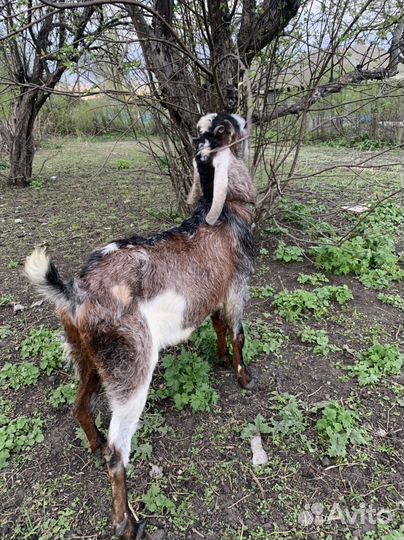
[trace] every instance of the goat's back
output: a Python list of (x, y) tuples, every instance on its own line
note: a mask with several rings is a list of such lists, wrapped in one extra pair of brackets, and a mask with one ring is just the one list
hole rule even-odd
[[(95, 304), (109, 311), (115, 310), (117, 317), (127, 319), (138, 316), (139, 305), (169, 291), (185, 299), (184, 326), (196, 327), (224, 302), (227, 292), (240, 268), (239, 262), (240, 240), (231, 225), (223, 223), (215, 227), (203, 225), (192, 235), (178, 234), (163, 240), (155, 245), (131, 245), (116, 250), (108, 254), (80, 279), (79, 286), (84, 292), (84, 305), (88, 303)], [(86, 316), (96, 318), (94, 310), (90, 310)], [(95, 319), (92, 324), (98, 324)]]

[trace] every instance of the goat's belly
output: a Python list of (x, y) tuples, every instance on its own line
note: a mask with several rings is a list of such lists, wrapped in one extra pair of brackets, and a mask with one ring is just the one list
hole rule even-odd
[(186, 300), (183, 296), (171, 290), (167, 290), (150, 300), (142, 302), (139, 306), (140, 311), (146, 320), (150, 330), (154, 347), (158, 350), (168, 346), (176, 344), (187, 339), (194, 329), (193, 327), (184, 328), (183, 324), (186, 305)]

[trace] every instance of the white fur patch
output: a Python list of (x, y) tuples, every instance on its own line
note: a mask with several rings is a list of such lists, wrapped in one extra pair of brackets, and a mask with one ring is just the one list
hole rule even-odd
[(101, 252), (103, 256), (107, 255), (119, 249), (119, 246), (114, 242), (112, 242), (102, 248), (101, 248), (100, 252)]
[(198, 150), (198, 154), (200, 155), (201, 159), (203, 162), (208, 160), (211, 153), (211, 149), (210, 144), (208, 140), (205, 140), (204, 143), (200, 143)]
[[(232, 114), (232, 117), (238, 122), (240, 129), (240, 134), (242, 138), (246, 138), (248, 134), (246, 120), (239, 115), (237, 114)], [(243, 158), (248, 152), (248, 140), (244, 139), (241, 144), (241, 151), (239, 157)]]
[(45, 249), (40, 248), (36, 248), (26, 259), (25, 266), (25, 272), (30, 281), (39, 287), (44, 285), (46, 282), (45, 278), (49, 265), (50, 260), (46, 254)]
[(24, 268), (26, 276), (35, 285), (42, 295), (51, 300), (57, 307), (66, 309), (70, 308), (70, 305), (66, 298), (54, 287), (47, 282), (46, 275), (48, 271), (50, 263), (50, 259), (46, 253), (44, 248), (36, 248), (26, 259)]
[(226, 148), (226, 149), (218, 151), (214, 157), (212, 161), (212, 164), (216, 171), (218, 172), (227, 174), (231, 159), (231, 152), (229, 148)]
[(137, 428), (146, 402), (152, 372), (157, 360), (157, 354), (152, 360), (152, 365), (150, 367), (150, 376), (134, 393), (128, 400), (123, 403), (112, 399), (111, 404), (112, 415), (109, 428), (108, 437), (108, 446), (117, 449), (121, 454), (124, 466), (126, 467), (128, 463), (131, 447), (131, 439)]
[(217, 116), (217, 113), (209, 113), (201, 117), (197, 124), (197, 128), (200, 134), (204, 133), (210, 130), (212, 123), (213, 119)]
[(183, 328), (183, 316), (186, 306), (186, 302), (184, 297), (170, 290), (168, 290), (147, 301), (140, 304), (139, 309), (147, 321), (152, 337), (153, 345), (158, 351), (168, 346), (176, 344), (187, 339), (192, 332), (194, 328)]

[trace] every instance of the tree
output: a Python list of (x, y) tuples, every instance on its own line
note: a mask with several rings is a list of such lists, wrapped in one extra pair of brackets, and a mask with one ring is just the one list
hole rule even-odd
[(221, 0), (195, 0), (183, 3), (172, 0), (156, 0), (154, 10), (146, 10), (140, 4), (126, 4), (140, 43), (154, 93), (159, 99), (159, 105), (168, 111), (170, 123), (159, 122), (172, 144), (165, 144), (165, 152), (170, 156), (170, 171), (179, 206), (184, 208), (191, 175), (183, 173), (190, 170), (189, 165), (193, 154), (192, 137), (198, 117), (203, 113), (211, 111), (224, 111), (233, 113), (242, 108), (246, 111), (246, 100), (239, 93), (239, 85), (258, 53), (266, 48), (284, 29), (297, 12), (300, 2), (296, 0), (266, 0), (261, 3), (250, 0), (229, 2)]
[[(189, 190), (196, 121), (202, 113), (217, 111), (238, 112), (253, 121), (256, 128), (250, 161), (252, 172), (264, 176), (258, 210), (264, 214), (277, 194), (282, 192), (282, 183), (293, 179), (302, 139), (307, 132), (307, 113), (320, 103), (332, 108), (332, 96), (349, 87), (356, 87), (367, 81), (383, 81), (385, 92), (398, 87), (393, 78), (404, 58), (404, 8), (401, 0), (357, 0), (336, 0), (332, 2), (324, 0), (163, 0), (146, 1), (76, 0), (71, 1), (41, 0), (43, 4), (54, 10), (74, 10), (110, 4), (129, 18), (121, 28), (116, 46), (126, 51), (127, 57), (120, 65), (124, 82), (144, 80), (149, 92), (133, 93), (132, 99), (152, 111), (157, 123), (173, 186), (180, 208), (185, 208), (186, 194)], [(354, 51), (359, 40), (365, 43), (359, 55)], [(103, 55), (117, 49), (111, 41)], [(390, 87), (385, 83), (392, 80)]]
[[(152, 3), (135, 0), (109, 2), (123, 7), (130, 17), (134, 31), (128, 40), (139, 43), (141, 53), (136, 49), (136, 66), (140, 55), (142, 60), (138, 72), (143, 70), (150, 89), (149, 95), (141, 97), (140, 101), (149, 106), (157, 119), (164, 151), (168, 159), (169, 172), (179, 205), (184, 208), (191, 175), (190, 165), (193, 152), (192, 137), (195, 133), (195, 125), (200, 114), (219, 110), (253, 116), (257, 129), (251, 164), (253, 172), (264, 168), (267, 179), (258, 207), (264, 210), (279, 189), (279, 169), (285, 162), (285, 154), (268, 165), (264, 159), (269, 145), (275, 142), (268, 137), (268, 130), (275, 126), (277, 131), (276, 142), (287, 141), (288, 151), (296, 153), (291, 163), (296, 164), (307, 113), (313, 106), (348, 87), (372, 80), (386, 81), (393, 78), (404, 55), (404, 9), (401, 1), (359, 0), (316, 1), (312, 0), (156, 0)], [(74, 0), (63, 7), (101, 5), (108, 0)], [(354, 44), (361, 39), (368, 44), (362, 55), (350, 61)], [(62, 7), (61, 2), (42, 0), (53, 7)], [(375, 49), (383, 52), (375, 55)]]
[(97, 40), (106, 28), (116, 23), (114, 16), (106, 22), (102, 8), (93, 6), (65, 10), (46, 6), (38, 0), (29, 0), (18, 2), (0, 0), (0, 22), (2, 63), (6, 71), (1, 81), (3, 89), (7, 88), (12, 89), (13, 94), (10, 118), (2, 127), (2, 134), (6, 139), (10, 160), (10, 183), (23, 186), (28, 185), (30, 181), (35, 150), (33, 131), (38, 113), (61, 79), (63, 74), (74, 66), (85, 52), (95, 48)]

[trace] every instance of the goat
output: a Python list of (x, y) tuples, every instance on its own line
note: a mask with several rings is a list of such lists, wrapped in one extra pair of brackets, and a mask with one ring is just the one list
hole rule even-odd
[[(234, 371), (241, 386), (247, 388), (251, 383), (251, 376), (244, 363), (242, 353), (244, 338), (242, 322), (243, 307), (248, 293), (248, 281), (253, 270), (254, 248), (251, 230), (252, 214), (247, 205), (254, 202), (256, 194), (250, 175), (240, 156), (244, 139), (243, 120), (237, 116), (218, 114), (203, 116), (198, 125), (200, 135), (197, 141), (197, 152), (194, 162), (195, 172), (189, 202), (195, 206), (190, 216), (180, 225), (165, 232), (147, 237), (136, 236), (113, 242), (93, 252), (78, 278), (64, 281), (43, 249), (37, 249), (26, 259), (25, 272), (30, 281), (55, 304), (57, 313), (63, 325), (70, 354), (79, 374), (79, 386), (73, 414), (85, 432), (92, 451), (103, 450), (112, 489), (112, 517), (116, 535), (128, 540), (141, 537), (142, 526), (133, 518), (128, 505), (125, 472), (129, 459), (131, 441), (146, 402), (149, 387), (160, 350), (184, 340), (210, 315), (217, 335), (218, 358), (229, 368), (230, 364), (227, 335), (232, 343)], [(103, 386), (112, 412), (107, 442), (96, 426), (91, 406), (91, 399)]]

